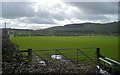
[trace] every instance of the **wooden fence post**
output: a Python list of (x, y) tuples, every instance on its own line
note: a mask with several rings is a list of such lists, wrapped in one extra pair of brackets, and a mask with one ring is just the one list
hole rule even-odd
[(77, 52), (77, 67), (78, 65), (78, 48), (76, 54)]
[(97, 57), (97, 64), (100, 64), (100, 59), (99, 61), (100, 53), (100, 48), (98, 48), (96, 49)]
[(28, 62), (31, 63), (32, 61), (32, 49), (28, 49)]

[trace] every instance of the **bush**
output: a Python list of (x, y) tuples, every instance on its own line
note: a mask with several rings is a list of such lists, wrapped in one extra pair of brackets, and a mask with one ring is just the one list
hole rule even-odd
[(20, 69), (20, 64), (22, 67), (23, 63), (25, 63), (23, 64), (27, 63), (26, 59), (28, 59), (20, 53), (18, 49), (18, 45), (17, 45), (13, 43), (9, 40), (9, 36), (8, 36), (6, 31), (4, 30), (3, 29), (2, 38), (2, 70), (3, 74), (9, 73), (13, 73), (11, 74), (15, 73), (19, 73), (21, 68)]

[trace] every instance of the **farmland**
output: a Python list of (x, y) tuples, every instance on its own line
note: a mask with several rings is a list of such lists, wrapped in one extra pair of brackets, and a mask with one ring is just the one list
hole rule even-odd
[(54, 49), (69, 48), (75, 48), (90, 47), (97, 47), (101, 48), (101, 54), (108, 57), (118, 61), (120, 61), (120, 59), (118, 59), (118, 37), (108, 36), (28, 36), (26, 37), (11, 37), (10, 39), (15, 43), (18, 45), (19, 45), (19, 49), (21, 50), (25, 50), (29, 48), (32, 48), (33, 50), (40, 49)]

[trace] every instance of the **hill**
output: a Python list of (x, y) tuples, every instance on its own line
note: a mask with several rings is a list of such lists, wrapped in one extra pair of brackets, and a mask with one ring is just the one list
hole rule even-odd
[(94, 35), (99, 34), (104, 34), (102, 35), (106, 34), (104, 35), (108, 34), (107, 35), (112, 33), (113, 34), (117, 34), (118, 32), (118, 22), (114, 22), (110, 23), (103, 24), (97, 23), (80, 23), (82, 24), (78, 23), (74, 24), (69, 24), (62, 26), (57, 26), (45, 29), (36, 30), (22, 29), (11, 29), (11, 33), (14, 34), (14, 33), (21, 36), (23, 35), (23, 36), (27, 35), (27, 36), (31, 35), (32, 36), (74, 36), (87, 35), (96, 34)]
[(89, 23), (75, 24), (68, 24), (63, 26), (59, 26), (53, 27), (47, 29), (41, 30), (39, 30), (40, 32), (46, 34), (47, 33), (48, 35), (48, 33), (52, 35), (80, 35), (92, 33), (107, 33), (105, 34), (112, 33), (118, 33), (118, 22), (113, 22), (111, 23), (102, 24), (98, 23)]

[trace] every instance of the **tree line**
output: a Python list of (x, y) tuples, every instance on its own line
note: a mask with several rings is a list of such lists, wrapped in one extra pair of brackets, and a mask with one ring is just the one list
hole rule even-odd
[(55, 32), (41, 31), (10, 31), (10, 35), (15, 36), (13, 37), (27, 36), (119, 36), (118, 33), (114, 33), (110, 32), (109, 33), (105, 33), (101, 32), (103, 33), (95, 32)]

